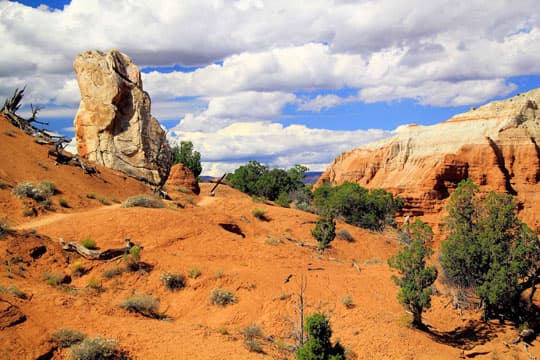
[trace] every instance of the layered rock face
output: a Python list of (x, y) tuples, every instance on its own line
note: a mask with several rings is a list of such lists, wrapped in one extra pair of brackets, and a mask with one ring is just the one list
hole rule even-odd
[(133, 177), (147, 181), (152, 184), (159, 184), (166, 180), (170, 164), (167, 160), (171, 150), (166, 140), (166, 135), (156, 119), (150, 115), (151, 101), (149, 96), (143, 89), (140, 71), (128, 56), (116, 50), (105, 53), (98, 51), (88, 51), (77, 56), (74, 66), (81, 94), (81, 103), (74, 121), (76, 138), (79, 155), (86, 159), (123, 172)]
[(540, 178), (540, 112), (538, 108), (540, 101), (540, 88), (505, 100), (497, 101), (456, 116), (442, 123), (431, 126), (408, 125), (398, 128), (394, 136), (339, 155), (320, 178), (318, 184), (327, 181), (338, 184), (348, 181), (355, 182), (369, 188), (383, 188), (400, 195), (405, 201), (405, 214), (418, 215), (438, 213), (451, 193), (462, 179), (471, 178), (484, 191), (492, 190), (514, 194), (523, 205), (522, 217), (533, 227), (538, 227), (540, 219), (536, 219), (535, 212), (540, 206), (539, 184)]
[(199, 185), (194, 175), (188, 167), (181, 163), (172, 166), (169, 177), (166, 183), (167, 186), (181, 187), (186, 189), (196, 194), (200, 193)]

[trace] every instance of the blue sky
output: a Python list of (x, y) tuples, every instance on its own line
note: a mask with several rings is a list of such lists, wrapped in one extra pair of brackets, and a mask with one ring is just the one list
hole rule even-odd
[(116, 48), (128, 55), (142, 70), (144, 87), (152, 97), (152, 113), (169, 131), (172, 141), (191, 140), (203, 156), (203, 174), (216, 175), (233, 169), (247, 160), (255, 159), (274, 167), (290, 167), (299, 162), (315, 170), (323, 170), (339, 153), (394, 134), (398, 126), (410, 123), (430, 125), (495, 99), (505, 98), (540, 86), (540, 13), (527, 10), (536, 7), (535, 0), (523, 0), (519, 7), (509, 1), (470, 0), (464, 5), (449, 6), (444, 0), (385, 0), (375, 1), (317, 0), (202, 0), (137, 2), (113, 0), (36, 1), (0, 1), (0, 46), (3, 57), (0, 61), (0, 100), (11, 94), (16, 87), (27, 86), (26, 102), (42, 106), (41, 118), (50, 122), (51, 128), (69, 136), (73, 134), (73, 120), (80, 98), (72, 63), (77, 54), (90, 49), (108, 50)]

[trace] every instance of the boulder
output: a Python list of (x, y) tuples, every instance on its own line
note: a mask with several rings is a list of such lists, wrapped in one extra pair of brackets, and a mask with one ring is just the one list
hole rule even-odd
[(166, 180), (171, 164), (171, 150), (166, 139), (166, 135), (159, 123), (151, 114), (151, 101), (149, 96), (143, 89), (140, 71), (128, 56), (115, 49), (105, 53), (95, 50), (79, 54), (73, 62), (81, 95), (81, 102), (74, 121), (78, 153), (83, 158), (123, 172), (133, 177), (158, 185)]
[(394, 136), (339, 155), (320, 178), (316, 186), (325, 181), (337, 184), (350, 181), (369, 188), (383, 188), (401, 196), (405, 201), (404, 215), (421, 215), (439, 214), (443, 209), (447, 199), (462, 179), (471, 178), (484, 191), (494, 190), (514, 194), (522, 204), (521, 218), (537, 229), (540, 225), (536, 212), (540, 209), (540, 194), (537, 189), (540, 177), (540, 114), (538, 107), (540, 103), (540, 88), (507, 99), (493, 102), (459, 115), (439, 124), (428, 126), (410, 125), (399, 127)]
[(166, 183), (167, 186), (176, 187), (181, 187), (190, 191), (196, 194), (200, 193), (199, 185), (194, 175), (188, 167), (181, 163), (179, 163), (172, 166), (169, 177)]

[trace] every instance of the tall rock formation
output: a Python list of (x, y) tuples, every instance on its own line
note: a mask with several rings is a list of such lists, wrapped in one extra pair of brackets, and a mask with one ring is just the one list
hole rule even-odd
[(168, 175), (171, 164), (171, 150), (166, 140), (166, 135), (156, 119), (150, 115), (151, 101), (149, 96), (143, 89), (140, 71), (127, 55), (115, 50), (105, 53), (94, 50), (79, 54), (73, 63), (81, 94), (81, 103), (74, 121), (76, 138), (79, 155), (86, 159), (123, 172), (133, 177), (144, 180), (156, 185), (164, 183)]
[(338, 184), (349, 181), (371, 188), (383, 188), (400, 195), (405, 201), (405, 214), (419, 215), (438, 213), (451, 193), (462, 179), (471, 178), (484, 191), (492, 190), (514, 194), (523, 205), (522, 217), (532, 226), (538, 228), (540, 223), (535, 213), (540, 207), (540, 112), (538, 108), (540, 101), (540, 88), (508, 99), (494, 102), (454, 117), (440, 124), (429, 126), (410, 125), (399, 127), (394, 136), (339, 155), (320, 178), (318, 184), (327, 181)]

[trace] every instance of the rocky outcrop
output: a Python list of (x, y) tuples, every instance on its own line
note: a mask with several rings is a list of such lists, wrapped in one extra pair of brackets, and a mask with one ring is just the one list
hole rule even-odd
[(540, 112), (537, 107), (540, 102), (540, 88), (508, 99), (494, 102), (454, 117), (442, 123), (431, 126), (408, 125), (398, 128), (394, 136), (339, 155), (320, 178), (318, 184), (326, 181), (339, 184), (349, 180), (370, 188), (385, 188), (405, 198), (405, 214), (420, 215), (439, 212), (448, 197), (462, 179), (470, 178), (485, 191), (492, 190), (514, 194), (523, 205), (522, 217), (533, 227), (540, 226), (534, 212), (540, 207), (540, 197), (537, 193), (540, 179)]
[(166, 183), (167, 186), (176, 187), (176, 188), (180, 187), (196, 194), (200, 193), (199, 185), (194, 175), (188, 167), (181, 163), (179, 163), (172, 166), (171, 170), (170, 175)]
[(170, 167), (170, 148), (166, 140), (166, 136), (158, 121), (151, 114), (151, 101), (149, 96), (143, 89), (140, 71), (128, 56), (116, 50), (110, 52), (88, 51), (77, 56), (74, 66), (81, 95), (81, 103), (74, 121), (77, 146), (79, 155), (86, 159), (123, 172), (131, 176), (157, 185), (165, 181)]

